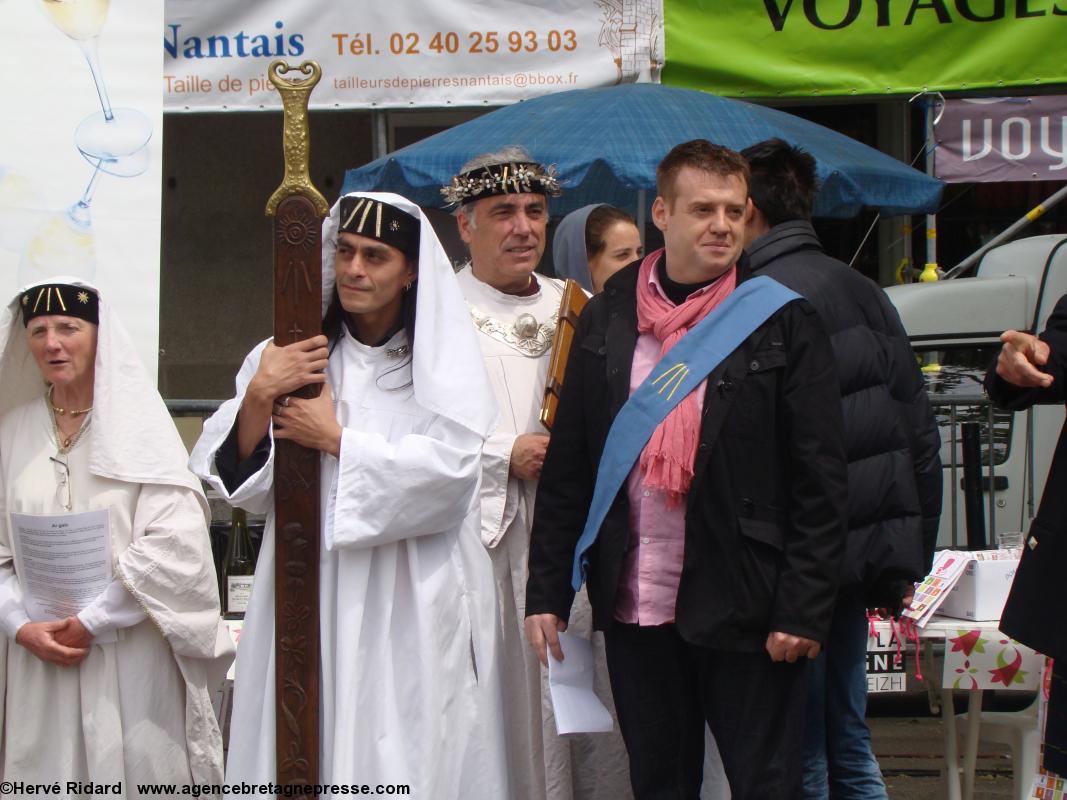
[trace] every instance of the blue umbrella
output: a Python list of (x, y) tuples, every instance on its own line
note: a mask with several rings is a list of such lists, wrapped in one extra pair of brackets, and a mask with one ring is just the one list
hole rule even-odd
[(877, 150), (820, 125), (774, 109), (696, 91), (651, 84), (628, 84), (608, 88), (576, 90), (548, 95), (507, 106), (457, 126), (346, 173), (344, 191), (395, 191), (428, 208), (445, 205), (439, 191), (471, 156), (511, 144), (524, 145), (539, 162), (556, 163), (565, 194), (551, 203), (554, 214), (563, 214), (592, 202), (604, 202), (635, 210), (641, 190), (654, 197), (656, 165), (675, 144), (702, 137), (737, 150), (775, 136), (806, 149), (816, 158), (821, 185), (814, 213), (821, 217), (851, 217), (867, 206), (888, 215), (935, 211), (944, 184)]

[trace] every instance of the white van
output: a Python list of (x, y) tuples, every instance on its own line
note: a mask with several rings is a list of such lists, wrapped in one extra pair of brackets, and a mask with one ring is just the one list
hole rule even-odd
[(890, 287), (886, 291), (899, 313), (920, 362), (941, 431), (944, 472), (944, 500), (937, 547), (964, 547), (967, 541), (963, 498), (960, 423), (973, 420), (980, 424), (986, 541), (996, 548), (996, 532), (1027, 530), (1036, 510), (1064, 418), (1064, 406), (1039, 406), (1019, 413), (992, 409), (981, 385), (986, 370), (1000, 349), (999, 334), (1007, 329), (1041, 332), (1056, 302), (1067, 292), (1067, 235), (1048, 235), (1017, 240), (986, 252), (972, 277)]

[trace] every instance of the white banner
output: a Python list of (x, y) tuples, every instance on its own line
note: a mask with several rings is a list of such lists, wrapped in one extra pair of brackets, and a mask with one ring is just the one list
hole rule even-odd
[(0, 128), (0, 302), (6, 303), (21, 285), (61, 274), (84, 278), (99, 286), (133, 336), (150, 375), (156, 375), (158, 351), (162, 101), (159, 84), (163, 66), (158, 37), (163, 24), (163, 0), (0, 0), (3, 18), (2, 39), (6, 62), (17, 69), (6, 80), (4, 96), (5, 123)]
[(285, 0), (166, 0), (164, 94), (167, 111), (280, 108), (277, 94), (266, 75), (269, 62), (280, 58), (292, 63), (315, 59), (323, 69), (323, 79), (310, 98), (312, 108), (395, 108), (500, 105), (556, 91), (640, 81), (657, 83), (663, 62), (663, 0), (540, 0), (537, 4), (512, 0), (435, 0), (393, 0), (381, 3), (295, 3)]

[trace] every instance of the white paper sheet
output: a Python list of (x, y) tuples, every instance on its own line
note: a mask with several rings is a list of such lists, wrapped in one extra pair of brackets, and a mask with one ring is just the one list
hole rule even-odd
[(613, 721), (610, 713), (593, 691), (594, 664), (591, 642), (577, 635), (561, 632), (559, 638), (564, 657), (562, 662), (557, 661), (549, 652), (549, 683), (558, 734), (604, 732), (613, 730)]
[(915, 594), (909, 608), (903, 610), (902, 617), (913, 620), (919, 628), (926, 625), (959, 580), (974, 555), (969, 552), (943, 550), (937, 554), (930, 573), (921, 583), (917, 584)]
[(11, 519), (16, 565), (23, 593), (26, 612), (32, 621), (58, 620), (77, 614), (105, 590), (112, 580), (108, 508), (85, 512), (56, 515), (34, 515), (11, 512)]
[(928, 623), (959, 581), (972, 561), (994, 561), (1017, 560), (1018, 555), (1007, 550), (964, 551), (942, 550), (936, 556), (930, 574), (920, 583), (916, 585), (915, 595), (909, 608), (903, 611), (902, 617), (913, 620), (918, 627), (922, 628)]

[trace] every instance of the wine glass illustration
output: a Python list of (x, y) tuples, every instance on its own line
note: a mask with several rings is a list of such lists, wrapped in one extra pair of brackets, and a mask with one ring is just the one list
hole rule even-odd
[(95, 275), (96, 267), (95, 244), (90, 209), (92, 198), (102, 172), (102, 162), (96, 161), (92, 175), (84, 191), (78, 200), (67, 208), (51, 213), (34, 232), (22, 253), (18, 269), (19, 285), (25, 285), (44, 280), (55, 274), (71, 275), (89, 280)]
[(75, 129), (75, 144), (84, 157), (100, 170), (114, 174), (124, 174), (114, 171), (121, 167), (120, 160), (137, 152), (145, 147), (152, 135), (152, 126), (147, 117), (137, 110), (128, 108), (113, 108), (110, 102), (100, 65), (99, 52), (99, 36), (106, 20), (109, 7), (109, 0), (41, 0), (44, 9), (51, 22), (78, 45), (86, 58), (96, 89), (102, 110), (86, 117)]
[(44, 194), (31, 177), (0, 163), (0, 248), (17, 254), (22, 251), (32, 232), (46, 213)]

